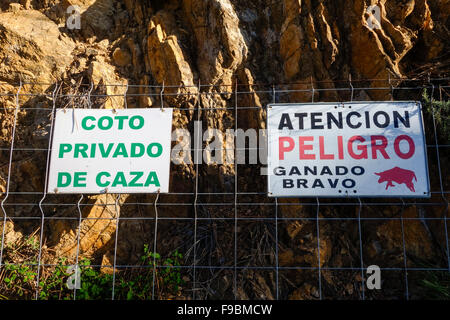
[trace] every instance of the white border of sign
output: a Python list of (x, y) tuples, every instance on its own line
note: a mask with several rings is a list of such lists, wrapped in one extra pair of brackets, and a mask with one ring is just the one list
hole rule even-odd
[[(267, 154), (268, 157), (267, 162), (267, 193), (268, 197), (279, 198), (431, 198), (431, 193), (429, 171), (426, 139), (424, 129), (424, 123), (422, 105), (419, 101), (407, 100), (409, 101), (364, 101), (330, 102), (306, 103), (272, 103), (267, 105), (266, 127), (268, 134), (266, 147), (268, 151)], [(346, 193), (331, 195), (303, 195), (299, 194), (295, 195), (274, 195), (270, 189), (270, 178), (271, 174), (270, 169), (270, 129), (268, 125), (269, 123), (270, 109), (282, 106), (297, 106), (298, 108), (315, 106), (320, 105), (334, 105), (343, 107), (357, 104), (363, 104), (367, 105), (374, 104), (418, 104), (419, 112), (420, 131), (423, 139), (423, 152), (427, 183), (427, 192), (422, 195), (417, 194), (411, 195), (373, 195), (375, 196)]]
[[(48, 179), (46, 189), (48, 194), (98, 194), (111, 193), (115, 194), (152, 193), (169, 193), (172, 124), (173, 108), (167, 108), (95, 109), (69, 108), (67, 109), (57, 109), (54, 115), (55, 119), (51, 144), (50, 159), (48, 169)], [(99, 156), (100, 150), (94, 151), (95, 157), (90, 152), (88, 157), (79, 156), (74, 158), (71, 147), (64, 159), (59, 159), (57, 147), (63, 142), (70, 146), (75, 144), (97, 142), (115, 146), (120, 143), (129, 147), (130, 143), (140, 144), (145, 147), (143, 155), (139, 156), (116, 156), (112, 157), (114, 150), (119, 150), (112, 147), (105, 159)], [(123, 128), (113, 128), (117, 126), (117, 121), (114, 121), (111, 129), (100, 129), (96, 127), (95, 120), (89, 119), (89, 126), (94, 129), (82, 129), (81, 120), (85, 117), (100, 116), (98, 120), (105, 117), (112, 118), (124, 115), (130, 119), (138, 117), (144, 119), (142, 127), (133, 129), (123, 120)], [(88, 173), (83, 177), (85, 186), (77, 187), (71, 185), (59, 188), (57, 184), (57, 172), (66, 172), (71, 176), (76, 172)], [(113, 180), (118, 171), (122, 171), (128, 182), (137, 177), (136, 170), (143, 173), (139, 179), (139, 185), (131, 186), (120, 184), (114, 186)], [(101, 179), (111, 184), (106, 187), (94, 186), (93, 178), (90, 172), (96, 172), (100, 169), (110, 175), (103, 175)], [(158, 148), (155, 144), (162, 146), (160, 155), (153, 155), (153, 151)], [(156, 173), (160, 186), (155, 185), (153, 178)], [(141, 186), (145, 181), (149, 181), (147, 186)], [(147, 151), (151, 147), (151, 151)]]

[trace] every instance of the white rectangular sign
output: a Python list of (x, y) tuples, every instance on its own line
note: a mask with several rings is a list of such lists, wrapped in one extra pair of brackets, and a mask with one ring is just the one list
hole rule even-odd
[(426, 149), (420, 102), (348, 102), (342, 103), (291, 104), (272, 104), (268, 106), (268, 188), (269, 196), (276, 197), (393, 197), (429, 197), (430, 193)]
[(90, 194), (103, 193), (151, 193), (156, 192), (167, 193), (169, 188), (170, 155), (172, 118), (172, 108), (162, 109), (77, 109), (57, 110), (54, 126), (47, 193), (86, 193)]

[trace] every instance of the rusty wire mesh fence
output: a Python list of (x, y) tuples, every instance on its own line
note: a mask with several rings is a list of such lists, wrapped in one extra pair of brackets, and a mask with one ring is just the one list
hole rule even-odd
[[(81, 298), (124, 299), (128, 298), (173, 299), (424, 299), (437, 292), (448, 295), (448, 278), (450, 271), (448, 208), (450, 188), (449, 161), (449, 78), (438, 79), (390, 81), (384, 80), (344, 81), (335, 83), (213, 86), (209, 85), (183, 86), (93, 85), (20, 83), (15, 86), (2, 85), (0, 95), (1, 114), (0, 167), (1, 208), (0, 297), (33, 299), (58, 298), (76, 299)], [(323, 102), (385, 100), (420, 100), (423, 104), (431, 190), (431, 199), (372, 198), (310, 199), (268, 198), (266, 176), (261, 175), (262, 164), (171, 164), (170, 192), (166, 194), (126, 195), (46, 195), (52, 116), (57, 108), (127, 108), (139, 106), (145, 98), (148, 107), (174, 107), (174, 128), (184, 128), (194, 134), (194, 120), (201, 121), (204, 129), (218, 124), (221, 130), (265, 127), (265, 105), (274, 102)], [(382, 289), (369, 290), (365, 283), (370, 264), (381, 268)], [(66, 288), (67, 268), (72, 267), (76, 275), (81, 272), (81, 288)], [(98, 296), (82, 294), (87, 280), (96, 282)], [(129, 283), (134, 279), (140, 281), (141, 295), (132, 295), (138, 290)], [(46, 282), (55, 280), (55, 273), (63, 279), (56, 287)], [(251, 152), (250, 147), (240, 151)]]

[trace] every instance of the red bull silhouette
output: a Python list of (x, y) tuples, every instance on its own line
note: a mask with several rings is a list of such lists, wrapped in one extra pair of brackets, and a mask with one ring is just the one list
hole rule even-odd
[(392, 169), (378, 173), (374, 173), (380, 177), (378, 181), (380, 184), (386, 181), (388, 182), (386, 186), (386, 191), (390, 187), (395, 187), (394, 182), (398, 184), (405, 184), (411, 192), (415, 192), (413, 180), (417, 181), (417, 179), (414, 171), (404, 169), (397, 167), (392, 168)]

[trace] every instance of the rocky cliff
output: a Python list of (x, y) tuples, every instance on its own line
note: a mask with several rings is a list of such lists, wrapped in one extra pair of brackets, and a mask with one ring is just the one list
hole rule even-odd
[[(6, 188), (16, 93), (22, 81), (15, 147), (24, 149), (13, 154), (8, 202), (29, 204), (7, 207), (8, 215), (19, 217), (41, 217), (38, 206), (44, 188), (46, 153), (27, 149), (31, 148), (47, 150), (49, 113), (31, 108), (52, 108), (51, 96), (56, 82), (63, 85), (56, 100), (59, 107), (124, 108), (160, 107), (160, 85), (165, 85), (165, 104), (181, 108), (174, 113), (173, 128), (193, 130), (193, 120), (199, 117), (205, 127), (222, 129), (233, 128), (237, 115), (239, 128), (265, 128), (264, 104), (272, 101), (271, 84), (285, 84), (287, 89), (331, 89), (314, 94), (298, 91), (282, 95), (285, 102), (350, 100), (349, 92), (332, 89), (349, 86), (349, 79), (363, 87), (372, 88), (401, 85), (403, 78), (445, 77), (449, 75), (449, 24), (450, 0), (343, 0), (337, 1), (315, 0), (146, 0), (0, 0), (0, 105), (4, 111), (0, 114), (0, 191), (5, 192)], [(83, 198), (80, 253), (96, 259), (103, 265), (111, 265), (117, 226), (115, 220), (102, 219), (118, 217), (113, 194)], [(199, 165), (199, 171), (192, 165), (172, 165), (171, 191), (192, 193), (196, 174), (200, 177), (199, 192), (233, 192), (235, 168), (232, 163), (219, 164)], [(317, 266), (315, 223), (307, 221), (281, 224), (280, 266)], [(324, 225), (321, 231), (321, 266), (350, 266), (359, 253), (356, 225), (351, 221)], [(366, 225), (365, 255), (374, 261), (381, 255), (390, 265), (401, 265), (400, 220), (380, 221)], [(73, 259), (77, 248), (77, 220), (49, 219), (45, 222), (45, 261), (63, 256)], [(442, 248), (438, 245), (444, 235), (441, 225), (431, 226), (414, 220), (406, 226), (408, 255), (439, 261)], [(118, 259), (120, 263), (134, 263), (144, 243), (152, 242), (153, 222), (129, 220), (119, 224)], [(160, 229), (172, 238), (158, 235), (158, 247), (168, 252), (183, 245), (187, 252), (192, 246), (192, 224), (164, 221)], [(284, 296), (297, 299), (317, 297), (316, 274), (290, 270), (284, 273), (293, 287)], [(273, 297), (273, 276), (255, 274), (244, 279), (256, 289), (249, 290), (245, 285), (239, 287), (239, 298)], [(135, 197), (122, 195), (119, 200), (121, 217), (146, 217), (154, 215), (153, 209), (137, 203), (154, 203), (155, 197)], [(267, 243), (273, 241), (264, 230), (256, 229), (250, 224), (240, 226), (242, 232), (249, 232), (252, 241), (242, 240), (242, 249), (263, 256), (258, 237), (262, 235)], [(7, 222), (6, 243), (40, 228), (40, 220)], [(78, 218), (77, 206), (45, 206), (45, 216)], [(160, 206), (160, 216), (193, 217), (194, 209), (190, 206)], [(382, 100), (391, 98), (391, 90), (358, 90), (354, 100)], [(261, 205), (239, 208), (239, 216), (273, 217), (273, 208)], [(242, 192), (255, 192), (250, 178), (255, 174), (254, 168), (242, 166), (238, 182)], [(283, 206), (280, 213), (286, 217), (308, 217), (316, 209), (302, 206)], [(207, 248), (218, 264), (234, 264), (226, 252), (233, 249), (229, 238), (230, 246)], [(340, 211), (326, 204), (320, 214), (324, 216), (356, 215), (358, 207), (349, 206)], [(226, 296), (232, 286), (232, 276), (226, 273), (215, 286), (217, 292), (205, 294)], [(367, 208), (367, 213), (380, 217), (398, 217), (402, 211), (387, 206), (377, 209)], [(66, 24), (71, 15), (67, 9), (75, 5), (80, 8), (80, 29), (69, 29)], [(232, 215), (234, 211), (205, 206), (200, 213), (203, 217)], [(162, 203), (193, 202), (193, 196), (166, 195)], [(47, 197), (46, 202), (77, 204), (79, 197)], [(375, 4), (380, 11), (380, 21), (375, 29), (371, 24), (372, 13), (368, 8)], [(229, 228), (232, 240), (232, 224), (202, 226), (207, 232), (217, 236), (217, 228)], [(332, 289), (340, 275), (327, 270), (323, 276)], [(425, 209), (412, 206), (404, 213), (409, 217), (422, 217)], [(202, 196), (202, 202), (231, 202), (232, 198)], [(255, 110), (234, 112), (231, 108), (236, 104), (260, 108)], [(268, 259), (250, 263), (273, 264), (272, 244)], [(233, 93), (236, 87), (245, 92), (236, 102)], [(242, 202), (264, 202), (263, 198), (241, 198)], [(357, 295), (353, 287), (345, 287), (346, 296)], [(244, 263), (248, 257), (243, 254), (237, 259)], [(265, 192), (263, 182), (256, 191)], [(358, 277), (357, 272), (345, 276)]]

